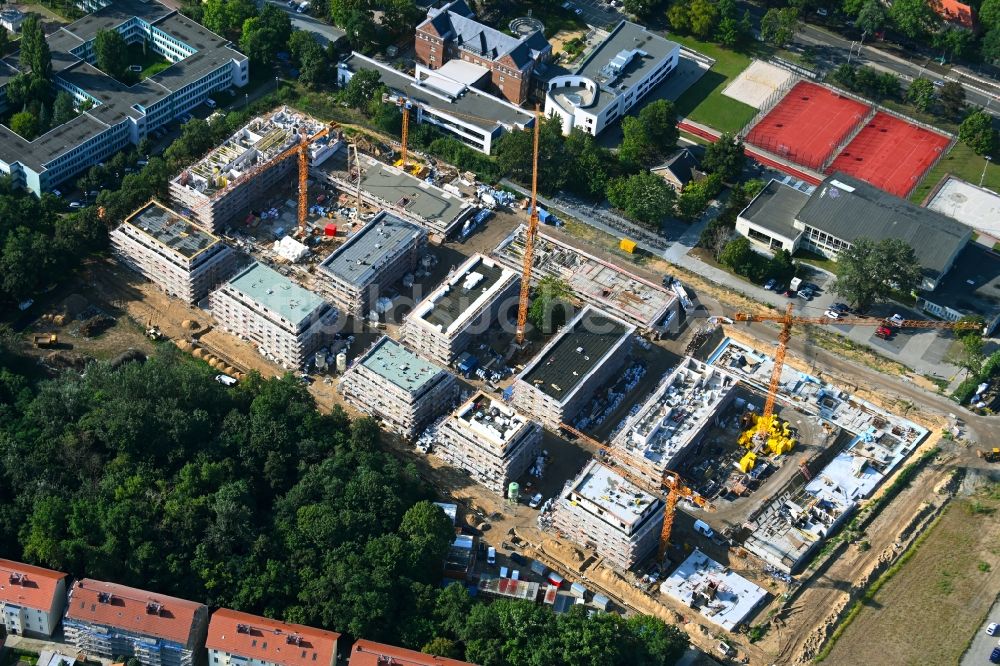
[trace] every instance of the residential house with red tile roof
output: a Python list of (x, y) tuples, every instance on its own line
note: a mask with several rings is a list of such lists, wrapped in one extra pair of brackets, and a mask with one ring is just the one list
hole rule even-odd
[(932, 0), (931, 5), (935, 12), (945, 21), (951, 24), (971, 31), (975, 29), (975, 20), (973, 8), (968, 4), (955, 0)]
[(42, 637), (50, 637), (61, 619), (65, 604), (67, 574), (10, 560), (0, 559), (0, 620), (9, 634)]
[(205, 640), (208, 623), (208, 608), (203, 604), (116, 584), (90, 579), (75, 582), (70, 592), (63, 624), (67, 642), (79, 648), (103, 657), (135, 657), (145, 666), (190, 666), (203, 661)]
[(350, 651), (349, 666), (476, 666), (468, 662), (427, 654), (394, 646), (374, 642), (366, 640), (358, 640)]
[(212, 614), (206, 641), (208, 652), (208, 666), (333, 666), (336, 660), (339, 633), (288, 623), (227, 609), (220, 609)]

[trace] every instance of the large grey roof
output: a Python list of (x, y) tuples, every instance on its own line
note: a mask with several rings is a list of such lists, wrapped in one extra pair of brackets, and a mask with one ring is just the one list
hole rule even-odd
[(956, 259), (953, 267), (932, 293), (924, 296), (926, 300), (952, 309), (967, 315), (981, 315), (991, 320), (1000, 313), (1000, 256), (978, 243), (968, 243)]
[(427, 232), (421, 227), (384, 211), (379, 214), (319, 264), (320, 269), (325, 272), (356, 286), (364, 286), (370, 284), (376, 273), (386, 261), (392, 259), (427, 236)]
[(157, 242), (190, 259), (204, 250), (221, 242), (219, 238), (185, 218), (155, 201), (151, 201), (145, 206), (128, 217), (124, 223), (137, 228)]
[(537, 31), (524, 38), (514, 37), (477, 21), (465, 3), (460, 0), (429, 15), (428, 19), (418, 26), (418, 30), (430, 24), (443, 39), (453, 41), (457, 45), (477, 53), (490, 60), (496, 60), (509, 54), (518, 68), (522, 69), (541, 52), (550, 46), (544, 35)]
[(421, 106), (431, 108), (447, 114), (452, 109), (462, 121), (476, 125), (488, 131), (500, 125), (510, 128), (516, 126), (522, 127), (531, 123), (533, 117), (529, 113), (473, 88), (468, 89), (458, 97), (447, 97), (439, 91), (430, 92), (425, 86), (418, 85), (413, 78), (394, 69), (355, 52), (341, 63), (353, 72), (365, 69), (378, 71), (384, 84), (391, 89), (406, 96)]
[[(622, 20), (597, 48), (590, 53), (577, 69), (575, 73), (594, 81), (604, 91), (610, 93), (598, 102), (598, 107), (602, 108), (612, 101), (619, 92), (615, 89), (622, 86), (629, 87), (644, 76), (646, 71), (668, 57), (679, 45), (660, 36), (635, 23)], [(638, 49), (642, 54), (637, 54), (613, 77), (607, 76), (605, 68), (623, 51), (630, 52)]]
[(896, 196), (884, 192), (865, 182), (838, 172), (828, 177), (816, 190), (798, 214), (798, 221), (848, 242), (863, 238), (878, 240), (895, 237), (906, 242), (913, 248), (926, 276), (936, 279), (946, 271), (957, 250), (967, 242), (971, 235), (971, 230), (960, 223), (938, 212), (918, 206)]
[[(505, 270), (501, 265), (488, 263), (480, 258), (462, 275), (470, 275), (476, 272), (483, 277), (469, 289), (464, 288), (464, 282), (455, 284), (452, 288), (448, 290), (434, 303), (434, 307), (424, 314), (423, 318), (432, 325), (438, 325), (446, 329), (458, 320), (466, 310), (472, 306), (476, 301), (499, 281), (503, 275)], [(432, 298), (437, 295), (435, 290), (428, 298)]]
[(740, 216), (763, 228), (788, 237), (795, 238), (801, 232), (792, 226), (799, 212), (809, 199), (809, 195), (794, 188), (772, 179), (765, 187), (740, 214)]
[(358, 362), (371, 371), (411, 394), (416, 394), (427, 384), (441, 380), (447, 371), (420, 357), (400, 343), (384, 335)]

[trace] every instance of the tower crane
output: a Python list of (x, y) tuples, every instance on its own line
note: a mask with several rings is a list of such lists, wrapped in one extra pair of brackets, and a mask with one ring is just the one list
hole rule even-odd
[[(732, 319), (749, 323), (758, 322), (777, 322), (781, 324), (774, 361), (763, 412), (757, 423), (757, 431), (754, 437), (757, 449), (761, 448), (766, 441), (774, 415), (774, 407), (785, 357), (793, 326), (797, 324), (830, 325), (850, 325), (877, 326), (882, 324), (881, 320), (869, 317), (840, 317), (834, 320), (827, 317), (802, 317), (793, 315), (793, 306), (790, 302), (783, 314), (739, 312)], [(892, 324), (900, 328), (941, 329), (969, 330), (983, 327), (981, 323), (973, 321), (961, 321), (955, 322), (928, 320), (901, 320)]]
[[(615, 471), (635, 485), (664, 500), (664, 519), (658, 546), (657, 562), (662, 562), (670, 541), (677, 504), (681, 498), (685, 498), (697, 505), (710, 511), (713, 507), (707, 500), (685, 484), (680, 474), (674, 471), (668, 470), (652, 473), (661, 475), (659, 490), (651, 488), (649, 482), (630, 471), (626, 465), (635, 465), (638, 461), (631, 459), (625, 463), (625, 454), (592, 438), (570, 425), (563, 423), (559, 428), (593, 445), (613, 461), (619, 463), (614, 467)], [(664, 497), (663, 489), (667, 489)], [(652, 472), (652, 467), (647, 468)]]
[(400, 166), (405, 171), (407, 166), (408, 148), (408, 135), (409, 115), (410, 109), (414, 107), (413, 101), (404, 95), (392, 94), (387, 93), (382, 95), (382, 102), (388, 104), (394, 104), (400, 108), (402, 113), (401, 142), (401, 155)]
[(539, 220), (537, 206), (538, 162), (541, 115), (538, 105), (535, 105), (532, 160), (532, 179), (529, 223), (526, 232), (518, 311), (518, 316), (515, 340), (518, 345), (523, 345), (527, 317), (534, 248), (534, 244), (538, 231)]

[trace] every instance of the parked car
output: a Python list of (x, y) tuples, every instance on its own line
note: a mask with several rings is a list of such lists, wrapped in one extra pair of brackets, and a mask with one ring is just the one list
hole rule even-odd
[(891, 316), (888, 320), (891, 324), (897, 327), (901, 327), (905, 320), (900, 314), (896, 313)]
[(79, 201), (74, 201), (69, 204), (70, 208), (77, 209), (82, 208), (83, 204)]
[(510, 557), (511, 561), (520, 566), (528, 566), (529, 562), (527, 558), (520, 554), (516, 552), (511, 552)]
[(539, 507), (543, 501), (543, 497), (542, 493), (537, 493), (529, 500), (529, 507), (534, 509)]
[(708, 524), (703, 521), (699, 520), (695, 520), (694, 525), (694, 529), (698, 532), (709, 538), (714, 537), (714, 531)]
[(876, 330), (875, 335), (877, 338), (888, 340), (893, 334), (893, 330), (886, 326), (879, 326)]
[(490, 546), (487, 550), (487, 563), (490, 565), (495, 565), (496, 561), (496, 551), (494, 547)]
[(206, 98), (205, 102), (204, 102), (206, 106), (213, 109), (217, 107), (217, 104), (215, 100), (211, 98)]
[(992, 636), (996, 636), (1000, 628), (1000, 624), (994, 622), (989, 624), (986, 630), (987, 635)]
[(798, 291), (798, 296), (804, 300), (811, 301), (814, 296), (814, 292), (809, 288), (805, 288)]
[(850, 310), (849, 306), (841, 302), (839, 302), (832, 305), (830, 309), (838, 312), (842, 314), (849, 314)]
[(991, 663), (1000, 664), (1000, 646), (994, 647), (991, 653), (989, 659)]
[(767, 290), (774, 290), (778, 283), (774, 278), (767, 280), (763, 287)]
[(793, 298), (796, 296), (796, 292), (791, 289), (785, 290), (782, 294), (788, 298)]
[(831, 308), (826, 310), (824, 314), (827, 317), (834, 320), (839, 319), (842, 315), (842, 313), (835, 310)]

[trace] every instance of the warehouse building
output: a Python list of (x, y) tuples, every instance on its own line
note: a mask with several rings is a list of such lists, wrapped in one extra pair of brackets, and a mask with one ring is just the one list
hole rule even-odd
[(64, 622), (65, 637), (68, 643), (93, 655), (109, 659), (135, 658), (145, 666), (191, 666), (202, 661), (209, 614), (206, 605), (116, 584), (89, 579), (83, 579), (76, 582), (70, 592)]
[(426, 250), (428, 233), (420, 226), (383, 211), (350, 237), (318, 265), (319, 273), (327, 279), (318, 279), (317, 284), (346, 316), (365, 317), (377, 302), (381, 291), (400, 280), (405, 275), (414, 271)]
[(319, 296), (269, 268), (255, 262), (243, 269), (228, 282), (210, 295), (210, 309), (218, 324), (231, 333), (255, 344), (262, 355), (288, 369), (300, 368), (333, 337), (338, 314), (335, 308)]
[(838, 172), (830, 176), (809, 195), (772, 180), (738, 217), (735, 230), (756, 244), (770, 250), (784, 249), (790, 252), (803, 249), (834, 259), (858, 239), (881, 240), (891, 238), (902, 240), (912, 247), (923, 270), (922, 289), (934, 290), (950, 269), (972, 235), (972, 229), (937, 211), (921, 207), (894, 195), (886, 193), (865, 182)]
[(123, 262), (156, 284), (167, 294), (192, 304), (200, 300), (236, 270), (236, 256), (234, 250), (217, 237), (154, 200), (128, 217), (110, 236), (114, 250)]
[[(305, 138), (311, 137), (327, 126), (323, 122), (286, 106), (273, 113), (253, 120), (196, 163), (180, 172), (169, 184), (171, 198), (177, 206), (190, 211), (190, 216), (208, 229), (220, 231), (230, 224), (243, 221), (273, 188), (296, 178), (297, 160), (290, 157), (272, 164), (270, 161)], [(318, 166), (341, 147), (342, 140), (338, 132), (331, 133), (311, 143), (308, 149), (310, 166)]]
[(461, 406), (438, 427), (436, 441), (440, 456), (451, 465), (466, 470), (478, 482), (499, 494), (505, 494), (509, 482), (514, 481), (526, 472), (541, 451), (542, 428), (538, 423), (531, 421), (505, 404), (480, 391)]
[(540, 420), (547, 427), (555, 431), (560, 424), (571, 420), (598, 389), (623, 367), (631, 349), (635, 327), (590, 306), (586, 306), (566, 325), (518, 375), (513, 386), (513, 401), (517, 409)]
[(611, 565), (622, 570), (628, 570), (657, 549), (664, 519), (664, 504), (662, 500), (646, 492), (598, 461), (592, 460), (576, 478), (568, 483), (552, 507), (552, 524), (555, 529), (580, 545), (592, 548)]
[(0, 623), (9, 635), (49, 638), (55, 630), (61, 618), (65, 606), (67, 574), (27, 564), (0, 558)]
[(212, 613), (206, 641), (209, 666), (335, 666), (339, 634), (302, 625), (292, 624), (223, 608)]
[(596, 136), (612, 123), (619, 119), (662, 82), (677, 67), (680, 48), (678, 44), (665, 39), (642, 26), (628, 21), (622, 21), (584, 60), (574, 73), (551, 77), (545, 97), (545, 116), (555, 116), (561, 119), (564, 134), (569, 134), (574, 127)]
[(382, 420), (384, 426), (406, 438), (414, 438), (436, 418), (451, 408), (458, 396), (458, 385), (452, 374), (420, 357), (395, 340), (383, 336), (369, 350), (356, 360), (341, 381), (340, 390), (346, 401), (361, 411)]
[(701, 440), (707, 430), (716, 423), (720, 412), (726, 407), (735, 395), (733, 390), (738, 384), (737, 378), (724, 370), (689, 357), (685, 357), (677, 367), (668, 373), (635, 415), (631, 416), (610, 444), (623, 453), (615, 459), (656, 488), (660, 485), (665, 469), (676, 469), (676, 463), (690, 448)]
[(475, 337), (485, 334), (497, 319), (516, 307), (516, 295), (519, 291), (520, 279), (517, 273), (501, 265), (495, 260), (476, 253), (447, 276), (442, 284), (416, 305), (408, 316), (401, 330), (401, 338), (416, 351), (426, 357), (444, 365), (449, 365), (468, 348)]
[[(248, 58), (234, 49), (231, 43), (181, 14), (153, 0), (119, 0), (45, 36), (52, 58), (52, 83), (55, 90), (69, 93), (78, 107), (86, 102), (91, 106), (68, 121), (29, 141), (0, 124), (0, 172), (11, 176), (15, 184), (40, 195), (131, 144), (137, 144), (155, 130), (171, 122), (205, 102), (214, 92), (247, 85), (249, 78)], [(98, 31), (115, 30), (130, 44), (143, 44), (173, 65), (133, 85), (126, 85), (97, 68), (94, 45)], [(23, 70), (19, 51), (0, 62), (0, 114), (8, 111), (7, 85)]]

